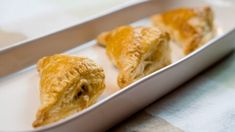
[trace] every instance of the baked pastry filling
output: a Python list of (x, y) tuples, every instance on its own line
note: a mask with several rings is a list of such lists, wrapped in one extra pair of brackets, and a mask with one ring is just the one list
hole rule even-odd
[(109, 32), (105, 32), (98, 36), (97, 41), (102, 45), (106, 46), (106, 50), (107, 54), (116, 67), (118, 68), (120, 72), (118, 76), (118, 84), (120, 87), (124, 87), (136, 80), (149, 74), (171, 63), (170, 54), (169, 40), (169, 36), (166, 32), (162, 31), (158, 28), (154, 27), (139, 27), (123, 26), (115, 29)]
[(40, 90), (41, 106), (38, 111), (36, 119), (33, 124), (34, 127), (38, 127), (44, 125), (57, 121), (75, 113), (82, 110), (82, 109), (86, 108), (94, 103), (104, 90), (105, 86), (104, 81), (104, 72), (102, 68), (97, 65), (91, 60), (87, 58), (78, 57), (65, 55), (53, 55), (55, 56), (45, 57), (40, 60), (37, 65), (41, 80), (40, 81)]
[(214, 37), (215, 33), (214, 21), (214, 17), (212, 9), (210, 7), (206, 6), (207, 7), (195, 8), (181, 8), (175, 9), (158, 14), (155, 15), (151, 17), (153, 24), (168, 32), (173, 40), (181, 45), (182, 45), (185, 54), (188, 54), (195, 50), (204, 44), (212, 38)]

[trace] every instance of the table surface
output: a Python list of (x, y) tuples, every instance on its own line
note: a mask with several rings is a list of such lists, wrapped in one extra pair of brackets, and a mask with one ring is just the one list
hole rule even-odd
[[(188, 82), (149, 106), (143, 110), (124, 121), (113, 128), (112, 131), (159, 131), (163, 132), (174, 131), (172, 132), (185, 131), (195, 132), (202, 131), (211, 131), (216, 132), (225, 131), (229, 132), (235, 130), (235, 61), (235, 54), (230, 54), (221, 61), (192, 79)], [(0, 49), (10, 45), (27, 39), (31, 39), (42, 35), (50, 33), (77, 23), (85, 18), (102, 12), (128, 1), (126, 0), (114, 0), (110, 1), (104, 0), (93, 0), (92, 2), (88, 1), (78, 0), (72, 2), (64, 0), (10, 0), (1, 0), (0, 9)]]

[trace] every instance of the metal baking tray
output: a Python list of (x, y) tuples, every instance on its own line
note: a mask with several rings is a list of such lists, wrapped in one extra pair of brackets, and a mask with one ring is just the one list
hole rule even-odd
[[(230, 19), (233, 15), (235, 3), (231, 0), (222, 1), (218, 0), (211, 1), (207, 0), (154, 0), (152, 1), (138, 1), (122, 5), (97, 16), (91, 17), (78, 24), (51, 34), (46, 35), (38, 38), (13, 45), (4, 49), (0, 49), (0, 102), (1, 106), (0, 113), (0, 131), (94, 131), (99, 131), (106, 130), (135, 112), (149, 104), (191, 78), (201, 71), (214, 63), (233, 50), (235, 42), (235, 19)], [(184, 57), (181, 56), (178, 47), (174, 47), (173, 58), (174, 63), (139, 80), (121, 90), (117, 86), (116, 81), (117, 71), (108, 59), (105, 53), (105, 49), (97, 45), (93, 39), (100, 33), (118, 26), (127, 24), (140, 25), (150, 25), (149, 16), (173, 8), (185, 6), (190, 7), (201, 6), (208, 5), (212, 7), (216, 15), (215, 20), (218, 32), (217, 36), (206, 44), (194, 52)], [(86, 109), (72, 116), (48, 126), (35, 129), (30, 126), (35, 118), (36, 111), (39, 106), (39, 79), (34, 65), (40, 57), (64, 52), (73, 55), (86, 56), (94, 60), (99, 64), (104, 67), (106, 76), (106, 90), (97, 103)]]

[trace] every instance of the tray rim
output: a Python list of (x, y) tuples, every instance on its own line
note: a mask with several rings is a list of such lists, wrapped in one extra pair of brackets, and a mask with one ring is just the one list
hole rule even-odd
[(149, 0), (139, 0), (135, 1), (128, 1), (113, 7), (109, 9), (107, 9), (95, 15), (88, 16), (88, 17), (83, 19), (83, 20), (76, 22), (75, 23), (70, 25), (71, 26), (61, 28), (53, 32), (45, 33), (45, 34), (34, 37), (18, 42), (12, 44), (8, 46), (4, 46), (3, 48), (0, 48), (0, 53), (3, 52), (7, 52), (5, 51), (10, 50), (26, 44), (30, 42), (39, 40), (40, 39), (48, 36), (51, 35), (62, 32), (68, 29), (70, 29), (83, 24), (93, 20), (104, 16), (118, 11), (128, 7), (147, 2)]

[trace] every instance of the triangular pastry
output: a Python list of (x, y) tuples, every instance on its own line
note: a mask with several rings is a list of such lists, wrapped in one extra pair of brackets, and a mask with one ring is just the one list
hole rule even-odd
[(210, 7), (206, 6), (207, 7), (195, 8), (181, 8), (175, 9), (158, 14), (151, 17), (153, 24), (159, 27), (164, 30), (168, 31), (171, 36), (172, 39), (178, 43), (182, 45), (185, 54), (188, 54), (195, 50), (199, 47), (204, 44), (212, 38), (215, 34), (215, 32), (213, 20), (214, 18), (212, 10)]
[(123, 88), (134, 81), (151, 73), (161, 68), (170, 64), (171, 62), (170, 53), (171, 55), (169, 44), (169, 35), (165, 32), (162, 31), (155, 27), (139, 27), (125, 26), (121, 26), (109, 32), (105, 32), (98, 36), (97, 41), (102, 45), (106, 46), (106, 50), (107, 54), (116, 67), (119, 69), (118, 81), (118, 85)]
[(38, 71), (40, 75), (40, 93), (41, 105), (36, 115), (36, 119), (33, 124), (33, 127), (37, 127), (45, 125), (57, 121), (77, 112), (93, 104), (101, 94), (104, 90), (105, 87), (104, 80), (105, 77), (103, 69), (90, 59), (86, 58), (64, 55), (55, 55), (53, 56), (45, 57), (39, 60), (37, 65)]

